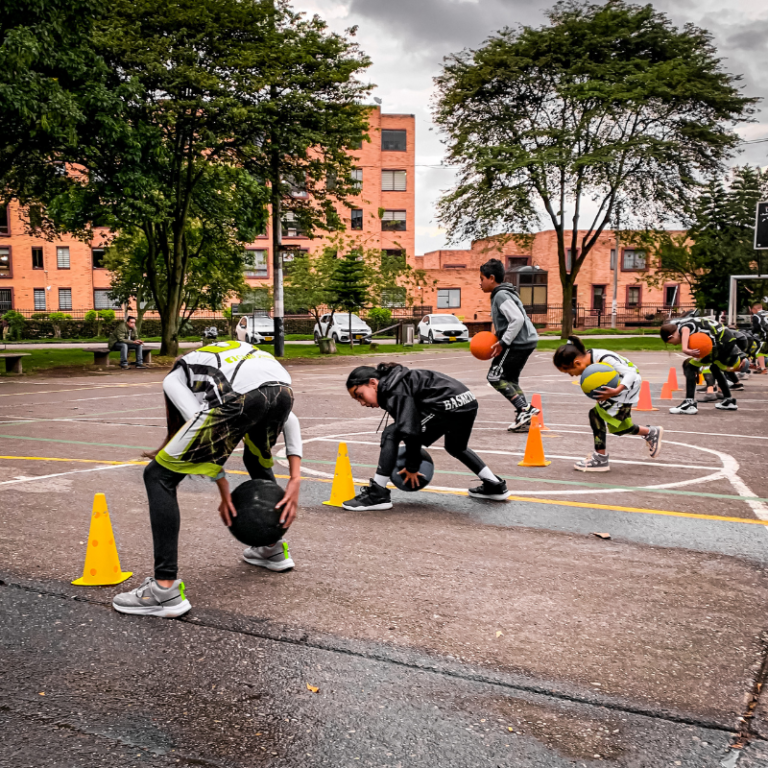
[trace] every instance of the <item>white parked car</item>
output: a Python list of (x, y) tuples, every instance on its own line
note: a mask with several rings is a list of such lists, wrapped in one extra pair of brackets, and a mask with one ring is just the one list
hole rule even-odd
[[(335, 313), (331, 319), (331, 314), (321, 315), (320, 322), (314, 325), (314, 337), (316, 344), (321, 336), (331, 337), (336, 343), (349, 343), (350, 317), (349, 313)], [(373, 329), (355, 314), (351, 314), (351, 326), (353, 340), (365, 343), (370, 343)]]
[(265, 316), (256, 316), (248, 315), (241, 318), (236, 328), (236, 338), (247, 343), (258, 344), (266, 342), (272, 342), (274, 339), (274, 321), (271, 317)]
[(420, 342), (429, 344), (440, 342), (469, 341), (468, 328), (454, 315), (432, 314), (424, 317), (418, 325), (417, 332)]

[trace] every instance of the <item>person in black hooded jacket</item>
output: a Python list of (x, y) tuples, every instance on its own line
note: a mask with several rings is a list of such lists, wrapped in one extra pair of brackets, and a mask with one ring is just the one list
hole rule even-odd
[(481, 479), (482, 485), (468, 490), (471, 497), (504, 501), (509, 495), (505, 481), (495, 475), (468, 445), (478, 408), (474, 394), (458, 380), (434, 371), (407, 368), (395, 363), (381, 363), (376, 368), (361, 365), (349, 375), (346, 385), (351, 396), (363, 406), (383, 409), (395, 419), (382, 433), (380, 457), (375, 475), (356, 497), (343, 503), (343, 508), (350, 510), (382, 510), (392, 508), (390, 491), (386, 486), (395, 467), (400, 443), (404, 443), (406, 451), (406, 466), (400, 473), (412, 487), (418, 486), (421, 449), (444, 437), (445, 451), (465, 465)]

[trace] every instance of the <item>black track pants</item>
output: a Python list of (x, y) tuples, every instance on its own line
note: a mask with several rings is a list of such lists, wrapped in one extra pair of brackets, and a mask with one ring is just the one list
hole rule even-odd
[[(427, 447), (444, 436), (444, 446), (447, 453), (461, 462), (474, 473), (478, 474), (486, 465), (480, 457), (467, 446), (477, 413), (477, 408), (468, 412), (448, 414), (441, 416), (427, 414), (422, 422), (422, 435), (415, 441), (422, 446)], [(389, 477), (395, 468), (399, 446), (404, 440), (401, 434), (396, 430), (396, 425), (391, 424), (382, 433), (380, 457), (376, 473)]]
[[(683, 362), (683, 370), (686, 381), (686, 399), (695, 400), (695, 393), (700, 370), (700, 366), (693, 366), (688, 359)], [(722, 392), (725, 398), (731, 398), (731, 393), (727, 380), (722, 369), (716, 365), (712, 363), (710, 370)]]
[(509, 400), (518, 412), (526, 408), (527, 402), (519, 381), (523, 369), (532, 353), (535, 351), (535, 347), (527, 349), (509, 348), (503, 351), (501, 355), (493, 360), (492, 364), (487, 376), (487, 381), (508, 400)]

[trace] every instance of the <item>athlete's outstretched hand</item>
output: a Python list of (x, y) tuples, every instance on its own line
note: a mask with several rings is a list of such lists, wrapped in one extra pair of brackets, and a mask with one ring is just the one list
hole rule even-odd
[(216, 481), (221, 497), (221, 501), (218, 510), (224, 524), (229, 528), (232, 523), (232, 518), (238, 516), (231, 497), (228, 480), (224, 477)]
[(426, 478), (423, 474), (419, 472), (410, 472), (404, 468), (397, 473), (404, 477), (404, 483), (410, 483), (412, 488), (417, 488), (420, 483), (419, 478)]

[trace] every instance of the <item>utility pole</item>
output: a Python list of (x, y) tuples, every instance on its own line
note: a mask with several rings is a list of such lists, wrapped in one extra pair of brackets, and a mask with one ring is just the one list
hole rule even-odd
[(617, 304), (618, 278), (620, 254), (620, 237), (619, 233), (620, 221), (620, 203), (617, 202), (615, 224), (615, 256), (613, 266), (613, 280), (612, 299), (611, 322), (611, 328), (615, 329), (617, 325)]
[(274, 308), (273, 316), (274, 328), (274, 353), (276, 357), (283, 357), (285, 340), (284, 325), (283, 261), (282, 250), (282, 233), (281, 204), (279, 182), (273, 179), (271, 212), (272, 216), (273, 282)]

